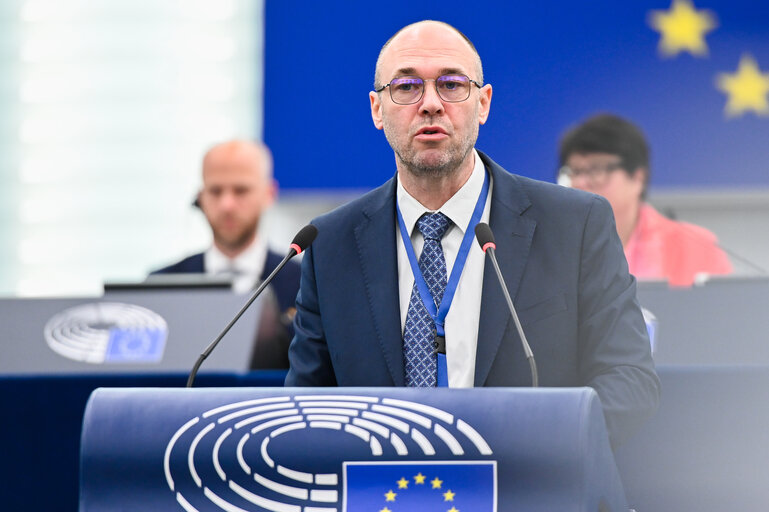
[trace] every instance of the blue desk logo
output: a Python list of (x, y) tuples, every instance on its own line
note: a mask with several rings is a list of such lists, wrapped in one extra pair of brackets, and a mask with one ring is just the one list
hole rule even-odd
[(157, 328), (128, 328), (116, 327), (109, 330), (109, 338), (105, 355), (105, 362), (159, 362), (162, 357), (167, 333), (165, 329)]
[(161, 316), (151, 310), (132, 304), (112, 302), (97, 302), (81, 305), (64, 310), (50, 319), (44, 329), (44, 336), (49, 347), (58, 354), (72, 360), (95, 364), (116, 363), (157, 363), (162, 359), (168, 334), (167, 324)]

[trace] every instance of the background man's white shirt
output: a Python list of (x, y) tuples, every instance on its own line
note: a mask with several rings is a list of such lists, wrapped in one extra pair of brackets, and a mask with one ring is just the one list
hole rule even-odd
[(233, 290), (237, 293), (246, 293), (254, 289), (261, 277), (267, 257), (267, 245), (258, 235), (254, 242), (243, 252), (235, 258), (231, 259), (222, 253), (219, 249), (212, 245), (205, 253), (204, 258), (205, 274), (215, 276), (228, 276), (233, 278)]

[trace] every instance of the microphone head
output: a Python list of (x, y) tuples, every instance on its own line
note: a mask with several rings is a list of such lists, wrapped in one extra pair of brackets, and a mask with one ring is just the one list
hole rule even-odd
[(488, 224), (481, 222), (476, 225), (475, 230), (476, 239), (481, 247), (484, 253), (490, 248), (496, 249), (494, 237), (492, 232)]
[(301, 229), (295, 236), (290, 246), (298, 254), (302, 253), (313, 242), (317, 235), (318, 231), (315, 225), (309, 224)]

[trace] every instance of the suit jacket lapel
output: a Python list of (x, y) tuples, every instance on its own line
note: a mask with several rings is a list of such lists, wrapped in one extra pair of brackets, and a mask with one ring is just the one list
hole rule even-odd
[(367, 302), (373, 322), (372, 328), (380, 347), (395, 386), (405, 386), (401, 325), (399, 303), (397, 254), (395, 234), (395, 180), (393, 179), (381, 188), (382, 193), (375, 195), (368, 207), (364, 209), (361, 221), (354, 230), (358, 254), (363, 274)]
[[(497, 246), (496, 253), (499, 265), (511, 296), (515, 300), (526, 263), (536, 225), (535, 221), (522, 215), (530, 205), (530, 201), (515, 177), (505, 171), (484, 154), (479, 152), (486, 166), (490, 170), (493, 180), (492, 200), (490, 214), (490, 226), (494, 234)], [(484, 272), (483, 287), (474, 382), (475, 386), (483, 386), (500, 346), (505, 330), (512, 319), (494, 269), (487, 256)]]

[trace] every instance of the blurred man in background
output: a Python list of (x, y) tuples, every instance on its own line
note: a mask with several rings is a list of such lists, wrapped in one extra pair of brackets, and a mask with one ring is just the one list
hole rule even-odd
[(630, 273), (640, 280), (665, 279), (673, 286), (691, 286), (698, 274), (727, 274), (733, 270), (727, 256), (719, 247), (715, 235), (702, 227), (666, 218), (645, 201), (650, 176), (649, 149), (644, 136), (638, 127), (626, 120), (614, 115), (602, 114), (590, 118), (570, 130), (562, 137), (559, 150), (560, 167), (558, 183), (598, 194), (606, 198), (612, 206), (619, 236), (628, 262)]
[[(216, 145), (207, 152), (203, 159), (202, 174), (203, 185), (197, 197), (196, 204), (203, 212), (212, 230), (213, 245), (204, 252), (192, 255), (172, 265), (157, 270), (152, 274), (189, 273), (203, 273), (213, 276), (227, 277), (233, 279), (233, 289), (239, 293), (249, 292), (265, 279), (283, 259), (283, 255), (269, 249), (265, 239), (259, 235), (259, 223), (263, 213), (273, 204), (277, 196), (277, 185), (273, 177), (272, 158), (268, 148), (262, 144), (240, 140), (233, 140)], [(300, 268), (298, 263), (290, 261), (276, 276), (270, 285), (277, 305), (279, 321), (285, 331), (286, 345), (292, 334), (291, 324), (295, 310), (294, 304), (299, 286)], [(286, 362), (276, 366), (288, 366), (284, 348), (282, 357)]]

